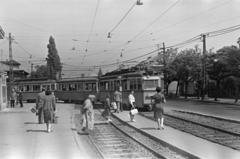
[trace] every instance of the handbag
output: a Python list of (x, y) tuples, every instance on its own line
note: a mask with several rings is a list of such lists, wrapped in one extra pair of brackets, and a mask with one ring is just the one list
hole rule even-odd
[(112, 102), (111, 105), (113, 109), (117, 109), (117, 105), (116, 102)]
[(54, 114), (53, 119), (53, 123), (56, 124), (57, 124), (57, 118), (59, 117)]
[(36, 108), (34, 106), (31, 110), (32, 113), (35, 113), (36, 112)]
[(138, 114), (138, 110), (135, 108), (131, 110), (130, 111), (131, 115), (133, 115)]

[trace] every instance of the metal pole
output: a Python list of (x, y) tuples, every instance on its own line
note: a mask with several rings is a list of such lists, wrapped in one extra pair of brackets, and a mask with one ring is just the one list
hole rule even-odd
[(12, 40), (11, 33), (9, 33), (9, 75), (10, 87), (12, 90), (13, 86), (13, 65), (12, 50)]
[(31, 78), (33, 74), (33, 64), (31, 64)]
[(202, 70), (203, 74), (203, 83), (202, 92), (203, 90), (202, 95), (202, 100), (204, 100), (206, 91), (206, 35), (204, 34), (202, 35), (203, 39), (203, 72)]

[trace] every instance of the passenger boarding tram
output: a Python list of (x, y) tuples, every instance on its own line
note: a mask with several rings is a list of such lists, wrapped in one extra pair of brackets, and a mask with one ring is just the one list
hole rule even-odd
[(99, 89), (100, 93), (99, 96), (100, 101), (104, 102), (107, 95), (108, 94), (110, 94), (110, 98), (112, 102), (114, 98), (113, 98), (115, 90), (118, 89), (122, 92), (122, 103), (125, 108), (128, 108), (128, 97), (130, 93), (131, 90), (133, 90), (136, 103), (136, 107), (141, 108), (147, 108), (152, 111), (151, 100), (151, 96), (155, 94), (156, 92), (156, 88), (157, 86), (161, 86), (163, 88), (164, 83), (159, 74), (153, 74), (152, 76), (148, 76), (145, 72), (129, 72), (123, 73), (119, 72), (112, 72), (108, 73), (100, 78)]

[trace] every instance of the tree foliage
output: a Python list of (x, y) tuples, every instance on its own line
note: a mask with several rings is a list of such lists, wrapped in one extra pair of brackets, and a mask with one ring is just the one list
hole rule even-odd
[(49, 77), (50, 75), (49, 69), (47, 65), (38, 65), (36, 66), (35, 67), (36, 71), (32, 72), (31, 76), (32, 78), (36, 78)]
[(51, 79), (56, 79), (57, 77), (57, 74), (59, 74), (59, 77), (58, 78), (61, 78), (61, 72), (62, 68), (59, 55), (58, 54), (58, 50), (57, 52), (55, 41), (53, 37), (51, 36), (50, 37), (48, 46), (47, 44), (48, 52), (48, 57), (46, 58), (47, 62), (47, 65), (49, 69), (49, 74), (50, 72), (49, 77)]

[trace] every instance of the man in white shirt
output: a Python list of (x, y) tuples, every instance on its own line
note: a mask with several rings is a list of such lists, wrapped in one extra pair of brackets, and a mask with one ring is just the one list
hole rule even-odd
[[(134, 95), (134, 91), (131, 91), (131, 92), (128, 97), (130, 108), (131, 109), (135, 109), (135, 97), (132, 95)], [(131, 114), (131, 111), (130, 113), (130, 121), (135, 122), (134, 115)]]

